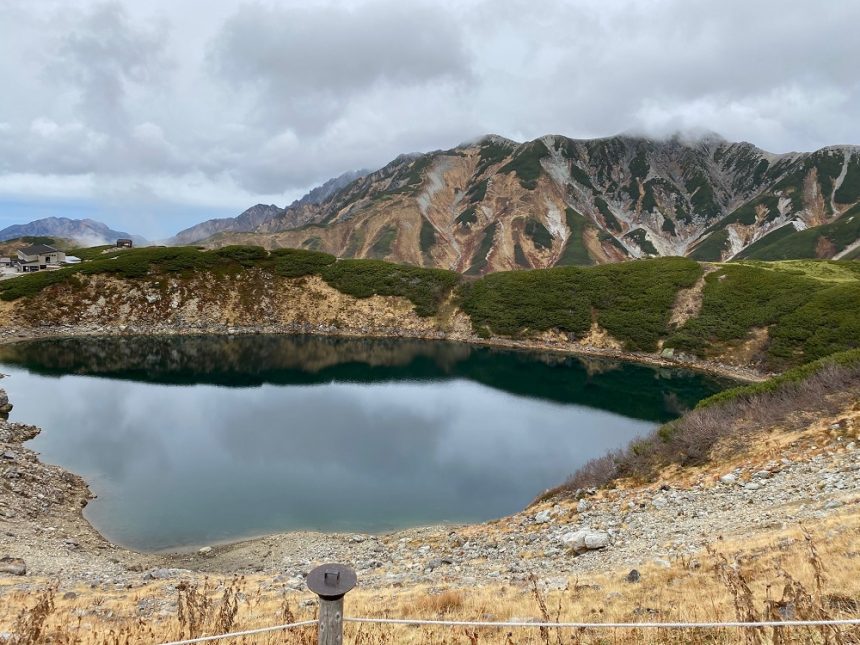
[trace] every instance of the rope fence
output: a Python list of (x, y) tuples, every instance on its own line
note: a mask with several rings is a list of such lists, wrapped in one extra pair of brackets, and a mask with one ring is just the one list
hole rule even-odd
[(591, 629), (697, 629), (720, 628), (758, 628), (781, 627), (822, 626), (841, 626), (860, 625), (860, 618), (823, 620), (797, 620), (746, 622), (673, 622), (592, 623), (580, 622), (534, 622), (522, 621), (512, 622), (456, 621), (434, 620), (343, 617), (343, 622), (417, 626), (427, 625), (453, 627), (500, 628), (536, 628)]
[(186, 645), (238, 638), (266, 633), (316, 625), (318, 629), (318, 645), (343, 645), (343, 623), (412, 626), (460, 627), (486, 629), (578, 629), (582, 630), (627, 629), (748, 629), (806, 627), (837, 627), (860, 626), (860, 617), (844, 619), (748, 621), (700, 622), (595, 622), (468, 621), (397, 618), (344, 617), (344, 596), (356, 585), (356, 574), (352, 569), (344, 565), (332, 563), (319, 566), (308, 573), (306, 581), (308, 588), (319, 596), (319, 610), (317, 619), (218, 635), (205, 636), (169, 642), (160, 645)]
[[(641, 622), (619, 623), (557, 622), (505, 621), (501, 622), (374, 618), (366, 617), (344, 617), (342, 622), (368, 624), (418, 626), (463, 627), (495, 629), (507, 628), (570, 629), (712, 629), (735, 628), (739, 629), (785, 627), (854, 626), (860, 625), (860, 618), (823, 620), (799, 620), (742, 622), (738, 621), (718, 622)], [(160, 644), (164, 645), (192, 645), (200, 643), (231, 639), (296, 628), (317, 625), (319, 620), (309, 620), (294, 623), (217, 635), (206, 636)]]
[(236, 638), (292, 629), (302, 627), (310, 626), (319, 624), (317, 620), (307, 620), (298, 622), (248, 630), (217, 635), (204, 636), (183, 640), (167, 642), (159, 645), (192, 645), (198, 643), (202, 643)]

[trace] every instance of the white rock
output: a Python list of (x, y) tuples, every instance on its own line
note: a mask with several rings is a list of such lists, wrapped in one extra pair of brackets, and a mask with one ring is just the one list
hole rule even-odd
[(585, 546), (590, 550), (602, 549), (608, 547), (610, 543), (610, 537), (608, 533), (604, 532), (594, 532), (587, 535), (585, 539)]
[(580, 499), (577, 505), (577, 512), (582, 513), (587, 511), (592, 507), (589, 501), (585, 499)]
[(534, 517), (535, 523), (542, 524), (547, 523), (551, 521), (551, 514), (550, 510), (545, 510), (537, 513)]
[(199, 549), (198, 552), (199, 555), (204, 556), (208, 555), (212, 553), (213, 549), (211, 546), (206, 546)]
[(725, 484), (731, 484), (737, 482), (737, 476), (733, 473), (729, 473), (720, 477), (720, 481)]

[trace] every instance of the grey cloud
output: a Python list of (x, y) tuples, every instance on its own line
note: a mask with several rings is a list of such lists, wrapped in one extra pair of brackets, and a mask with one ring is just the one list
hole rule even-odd
[(492, 131), (521, 141), (552, 132), (577, 137), (607, 136), (625, 130), (659, 135), (677, 129), (707, 129), (778, 152), (860, 141), (860, 122), (855, 116), (860, 97), (853, 29), (860, 21), (860, 2), (837, 0), (820, 5), (792, 0), (728, 1), (718, 4), (672, 0), (614, 3), (591, 0), (537, 4), (524, 0), (409, 2), (358, 0), (343, 2), (282, 0), (239, 5), (233, 0), (211, 0), (206, 13), (174, 1), (42, 0), (38, 3), (0, 3), (0, 78), (14, 99), (0, 103), (0, 179), (6, 195), (16, 173), (43, 178), (47, 191), (69, 177), (92, 176), (94, 185), (133, 195), (145, 193), (173, 207), (164, 209), (164, 236), (181, 227), (168, 221), (192, 193), (195, 203), (239, 209), (256, 201), (287, 203), (302, 190), (349, 169), (381, 166), (399, 153), (445, 148)]
[(81, 115), (94, 129), (114, 133), (123, 133), (128, 126), (126, 99), (131, 84), (155, 84), (166, 67), (165, 50), (168, 35), (164, 25), (134, 25), (120, 2), (107, 2), (93, 7), (88, 11), (69, 16), (69, 31), (60, 38), (54, 58), (48, 70), (51, 77), (59, 83), (70, 85), (79, 98)]
[(210, 59), (216, 72), (235, 88), (259, 93), (253, 112), (268, 124), (302, 133), (318, 133), (343, 111), (351, 98), (376, 86), (386, 87), (413, 86), (444, 80), (468, 78), (469, 66), (460, 26), (440, 5), (399, 2), (395, 0), (375, 0), (359, 7), (276, 8), (257, 4), (243, 6), (223, 27), (213, 42)]

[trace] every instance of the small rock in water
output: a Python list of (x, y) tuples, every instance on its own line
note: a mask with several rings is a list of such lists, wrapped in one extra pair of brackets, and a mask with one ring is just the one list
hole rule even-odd
[(636, 569), (632, 569), (627, 575), (624, 579), (629, 583), (639, 583), (641, 576), (640, 572)]

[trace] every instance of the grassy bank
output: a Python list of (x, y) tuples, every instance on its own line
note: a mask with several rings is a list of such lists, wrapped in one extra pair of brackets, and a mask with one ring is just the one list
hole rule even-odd
[(554, 493), (572, 493), (579, 489), (604, 487), (620, 479), (642, 482), (653, 481), (667, 465), (696, 466), (710, 462), (713, 448), (719, 443), (723, 450), (740, 451), (753, 435), (779, 427), (784, 431), (797, 430), (825, 414), (833, 413), (847, 401), (856, 400), (860, 392), (860, 349), (834, 355), (790, 370), (765, 382), (730, 389), (701, 401), (696, 408), (677, 420), (664, 425), (646, 437), (635, 441), (626, 448), (588, 462)]

